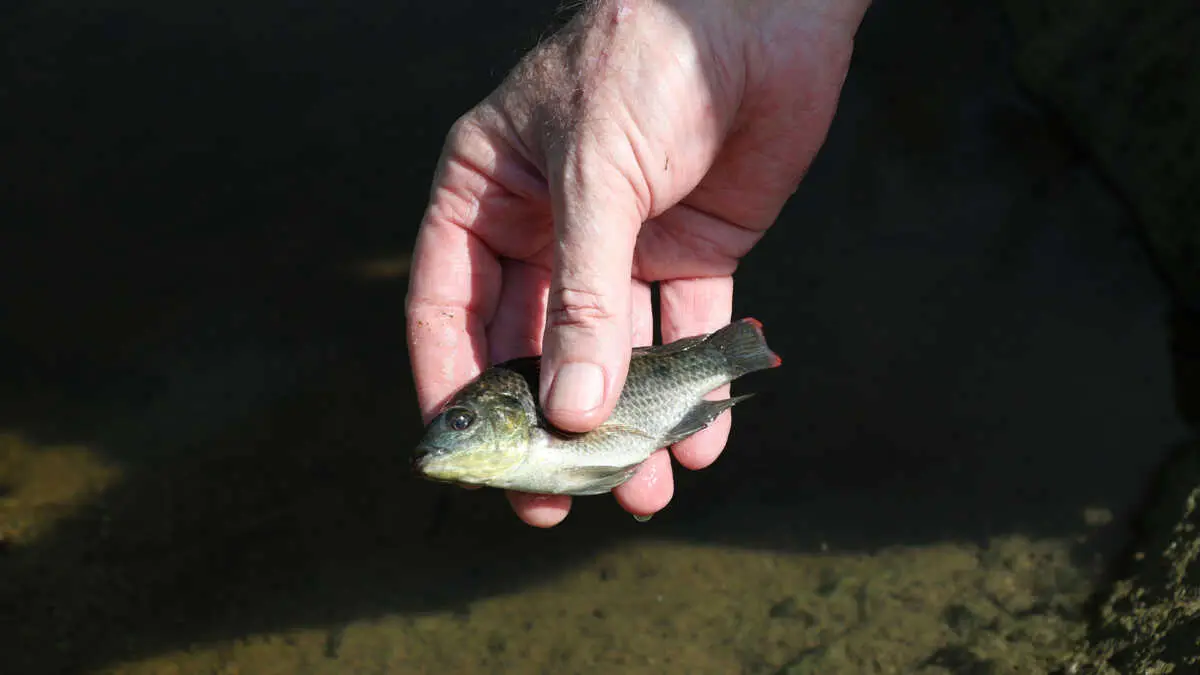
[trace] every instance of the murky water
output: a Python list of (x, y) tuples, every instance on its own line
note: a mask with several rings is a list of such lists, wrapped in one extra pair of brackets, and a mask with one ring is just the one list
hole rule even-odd
[[(208, 5), (134, 5), (98, 24), (87, 7), (23, 5), (12, 11), (15, 119), (28, 131), (5, 146), (25, 164), (12, 188), (21, 198), (0, 268), (20, 292), (5, 299), (0, 360), (0, 664), (17, 673), (404, 673), (1041, 673), (1050, 668), (1084, 631), (1084, 604), (1107, 555), (1124, 540), (1130, 508), (1160, 456), (1185, 434), (1174, 407), (1165, 295), (1139, 246), (1128, 214), (1087, 163), (1010, 80), (1002, 20), (989, 9), (949, 9), (934, 1), (872, 9), (828, 145), (776, 228), (739, 270), (736, 314), (759, 317), (787, 367), (744, 385), (763, 394), (738, 411), (728, 453), (710, 470), (680, 475), (673, 505), (648, 523), (637, 523), (605, 497), (581, 499), (565, 524), (545, 533), (519, 525), (495, 491), (465, 492), (411, 480), (405, 455), (420, 431), (408, 376), (401, 314), (408, 250), (443, 129), (486, 90), (548, 20), (549, 8), (355, 6), (286, 13), (262, 6), (207, 23)], [(460, 20), (470, 51), (435, 26)]]

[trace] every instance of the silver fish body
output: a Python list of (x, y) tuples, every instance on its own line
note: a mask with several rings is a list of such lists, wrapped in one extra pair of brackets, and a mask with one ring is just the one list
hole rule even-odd
[(538, 357), (525, 357), (491, 367), (455, 394), (431, 423), (415, 453), (414, 466), (419, 474), (432, 480), (545, 494), (590, 495), (605, 493), (628, 480), (654, 451), (681, 441), (708, 426), (720, 413), (751, 395), (736, 396), (718, 401), (705, 400), (704, 395), (748, 373), (776, 367), (782, 363), (766, 344), (759, 321), (744, 318), (708, 335), (682, 339), (668, 344), (633, 349), (625, 386), (611, 415), (599, 428), (578, 435), (552, 428), (537, 405)]

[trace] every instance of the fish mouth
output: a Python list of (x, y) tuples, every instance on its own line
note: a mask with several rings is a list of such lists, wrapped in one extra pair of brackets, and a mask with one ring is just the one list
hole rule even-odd
[(446, 462), (448, 452), (440, 448), (420, 446), (414, 451), (411, 463), (413, 472), (424, 479), (436, 482), (451, 483), (456, 482), (452, 464)]
[(414, 472), (425, 477), (429, 469), (431, 464), (436, 461), (436, 457), (441, 454), (437, 449), (422, 446), (418, 446), (414, 451), (411, 458), (411, 467)]
[(411, 467), (415, 472), (423, 474), (440, 453), (437, 449), (423, 446), (418, 446), (413, 452), (411, 459)]
[(413, 451), (411, 466), (413, 472), (421, 478), (435, 482), (481, 487), (492, 483), (509, 469), (510, 465), (497, 465), (495, 458), (487, 453), (479, 453), (465, 452), (432, 446), (420, 445)]

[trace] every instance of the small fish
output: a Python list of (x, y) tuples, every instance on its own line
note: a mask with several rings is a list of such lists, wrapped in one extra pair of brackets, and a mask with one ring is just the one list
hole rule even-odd
[(592, 495), (605, 493), (627, 481), (655, 450), (673, 445), (707, 427), (720, 413), (754, 394), (745, 394), (718, 401), (704, 400), (705, 394), (748, 373), (778, 367), (782, 361), (766, 344), (760, 321), (748, 318), (731, 323), (712, 334), (681, 339), (666, 345), (634, 348), (624, 389), (612, 414), (600, 427), (586, 433), (569, 433), (550, 426), (537, 403), (539, 357), (519, 358), (490, 367), (458, 392), (431, 422), (415, 452), (414, 469), (425, 478), (436, 481), (545, 494)]

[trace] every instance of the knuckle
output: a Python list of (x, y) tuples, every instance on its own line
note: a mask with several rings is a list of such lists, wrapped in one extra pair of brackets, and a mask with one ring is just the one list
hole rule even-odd
[(475, 111), (470, 111), (457, 118), (450, 127), (444, 140), (445, 148), (459, 149), (469, 144), (471, 140), (481, 135), (482, 131)]
[(577, 327), (586, 328), (610, 320), (615, 314), (602, 294), (582, 289), (565, 287), (556, 294), (547, 311), (547, 322), (553, 327)]

